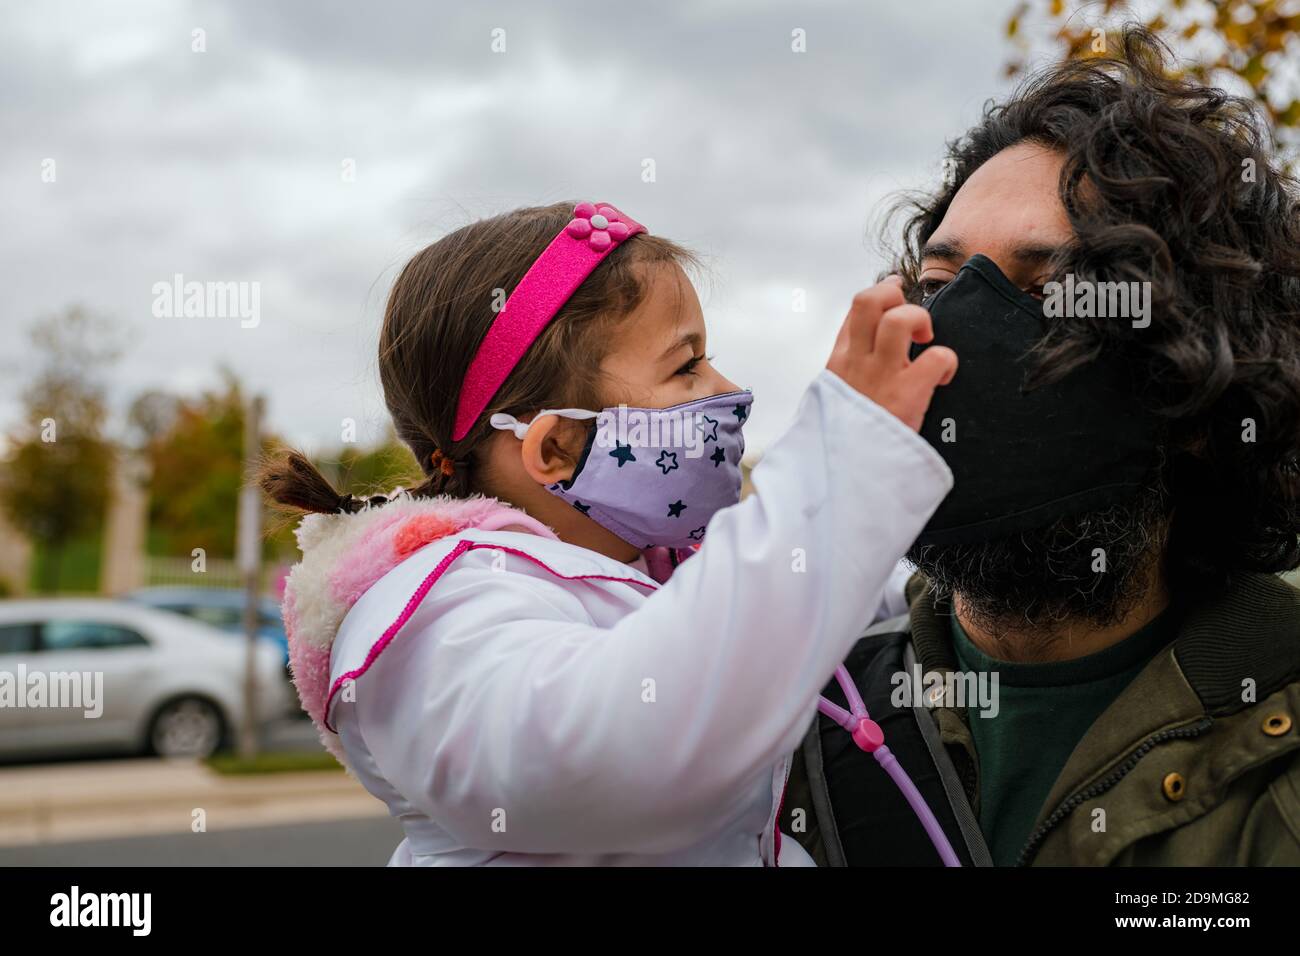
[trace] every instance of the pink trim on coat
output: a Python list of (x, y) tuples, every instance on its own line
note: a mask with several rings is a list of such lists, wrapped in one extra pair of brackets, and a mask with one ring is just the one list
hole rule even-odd
[(400, 630), (411, 618), (430, 590), (454, 561), (469, 551), (484, 548), (506, 552), (531, 561), (551, 574), (566, 581), (599, 580), (625, 583), (653, 591), (659, 589), (657, 585), (635, 579), (599, 574), (567, 575), (557, 571), (538, 558), (520, 549), (491, 543), (462, 540), (447, 554), (423, 580), (412, 595), (397, 618), (385, 630), (367, 653), (365, 660), (359, 667), (339, 676), (329, 691), (323, 708), (322, 723), (331, 733), (338, 733), (328, 720), (333, 698), (347, 681), (357, 679), (367, 671)]

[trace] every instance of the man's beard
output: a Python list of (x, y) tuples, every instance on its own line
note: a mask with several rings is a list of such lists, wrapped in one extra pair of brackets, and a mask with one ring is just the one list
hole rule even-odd
[(959, 597), (963, 618), (996, 640), (1033, 656), (1045, 652), (1062, 634), (1082, 624), (1099, 630), (1122, 622), (1155, 584), (1169, 527), (1166, 500), (1160, 487), (1150, 487), (1125, 503), (1057, 521), (1042, 529), (963, 545), (913, 545), (906, 557), (926, 575), (931, 593), (937, 598)]

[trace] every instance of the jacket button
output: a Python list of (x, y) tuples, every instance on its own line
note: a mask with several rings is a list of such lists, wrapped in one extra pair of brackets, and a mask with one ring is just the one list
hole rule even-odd
[(1183, 776), (1176, 772), (1171, 772), (1164, 777), (1162, 785), (1163, 794), (1169, 800), (1175, 802), (1180, 800), (1185, 796), (1186, 786)]
[(1262, 725), (1262, 729), (1265, 734), (1271, 736), (1282, 736), (1289, 732), (1292, 726), (1292, 719), (1287, 713), (1278, 713), (1266, 717)]

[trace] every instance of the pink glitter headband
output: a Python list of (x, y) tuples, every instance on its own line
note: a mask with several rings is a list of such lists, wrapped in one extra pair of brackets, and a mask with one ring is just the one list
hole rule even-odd
[(582, 202), (574, 208), (574, 218), (560, 231), (527, 271), (493, 322), (471, 362), (461, 387), (452, 439), (457, 442), (467, 434), (532, 343), (592, 271), (618, 244), (646, 229), (611, 205)]

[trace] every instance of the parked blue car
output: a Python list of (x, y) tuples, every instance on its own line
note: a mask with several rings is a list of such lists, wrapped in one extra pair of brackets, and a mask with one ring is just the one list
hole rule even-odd
[[(232, 634), (242, 636), (245, 593), (240, 589), (226, 588), (154, 587), (135, 591), (123, 596), (125, 600), (176, 613), (198, 620)], [(276, 643), (281, 650), (286, 665), (288, 661), (287, 639), (278, 603), (270, 597), (262, 597), (260, 604), (258, 630), (259, 636)]]

